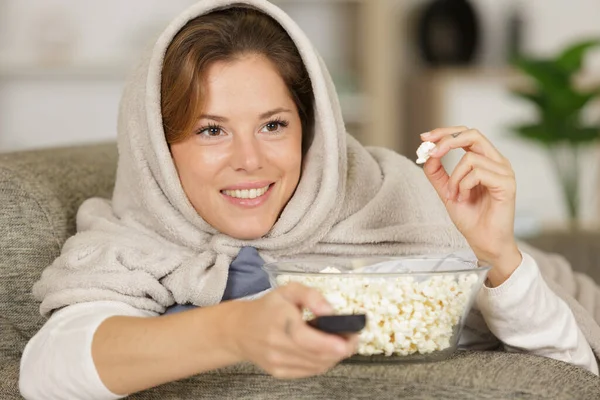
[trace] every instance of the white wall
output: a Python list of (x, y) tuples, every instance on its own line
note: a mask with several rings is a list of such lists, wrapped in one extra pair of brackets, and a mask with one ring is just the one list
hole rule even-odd
[(144, 46), (148, 43), (150, 38), (158, 34), (174, 16), (195, 2), (194, 0), (101, 0), (2, 0), (0, 11), (0, 52), (3, 62), (22, 64), (36, 63), (40, 58), (38, 45), (59, 38), (68, 37), (72, 44), (70, 61), (78, 65), (100, 65), (127, 64), (134, 60)]
[[(174, 16), (194, 2), (193, 0), (123, 0), (3, 0), (0, 4), (0, 151), (6, 151), (112, 140), (116, 138), (117, 109), (126, 74), (143, 50)], [(63, 51), (50, 51), (53, 45)]]
[[(192, 0), (0, 0), (0, 151), (5, 151), (108, 140), (114, 140), (118, 103), (127, 72), (135, 64), (140, 54), (164, 28), (172, 18), (196, 1)], [(321, 52), (332, 73), (345, 73), (344, 61), (348, 56), (345, 47), (340, 45), (347, 35), (348, 26), (343, 22), (335, 4), (312, 1), (305, 3), (284, 0), (282, 7), (290, 12)], [(342, 99), (343, 106), (349, 117), (360, 119), (363, 114), (356, 109), (356, 96)], [(38, 126), (43, 121), (43, 130)]]
[(0, 81), (0, 151), (47, 147), (84, 143), (99, 142), (116, 139), (117, 104), (121, 95), (123, 80), (110, 78), (75, 79), (58, 77), (27, 79), (20, 79)]
[[(126, 72), (135, 61), (142, 50), (162, 29), (172, 17), (196, 1), (192, 0), (76, 0), (0, 0), (0, 151), (4, 151), (43, 146), (86, 142), (114, 138), (114, 127), (120, 92)], [(600, 0), (580, 0), (568, 2), (563, 0), (472, 0), (477, 7), (484, 31), (481, 61), (484, 65), (496, 65), (504, 63), (505, 18), (514, 5), (521, 4), (527, 24), (525, 48), (538, 53), (553, 51), (567, 42), (583, 35), (600, 34)], [(330, 0), (281, 0), (322, 53), (331, 70), (344, 70), (342, 59), (347, 57), (346, 50), (338, 44), (348, 35), (347, 27), (340, 19), (333, 6), (328, 6)], [(47, 134), (31, 130), (31, 120), (36, 118), (35, 113), (45, 116)], [(44, 69), (53, 64), (75, 65), (74, 72), (47, 73)], [(62, 57), (50, 56), (47, 50), (65, 38), (72, 38), (63, 45)], [(404, 9), (423, 4), (424, 0), (402, 0)], [(74, 130), (72, 126), (84, 126), (87, 122), (87, 130)], [(354, 110), (348, 115), (357, 115)]]

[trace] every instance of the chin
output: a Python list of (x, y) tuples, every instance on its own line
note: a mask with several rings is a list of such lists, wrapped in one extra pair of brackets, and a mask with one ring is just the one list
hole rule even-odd
[(228, 235), (236, 239), (243, 240), (253, 240), (261, 238), (267, 234), (271, 230), (272, 225), (262, 227), (258, 227), (254, 226), (252, 227), (236, 226)]

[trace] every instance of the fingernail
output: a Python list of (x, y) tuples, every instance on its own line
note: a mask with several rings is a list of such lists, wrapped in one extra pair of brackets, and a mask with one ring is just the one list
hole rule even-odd
[(423, 138), (427, 138), (431, 136), (431, 132), (426, 132), (419, 135)]
[(457, 202), (461, 202), (462, 200), (462, 198), (460, 194), (457, 199)]
[(446, 200), (450, 199), (450, 191), (448, 190), (446, 194)]

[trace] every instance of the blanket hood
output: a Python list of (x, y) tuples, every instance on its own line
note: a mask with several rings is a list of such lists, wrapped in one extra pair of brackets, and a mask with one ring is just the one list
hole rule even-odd
[[(321, 58), (307, 37), (290, 17), (277, 7), (267, 1), (259, 0), (234, 1), (228, 0), (207, 0), (193, 5), (173, 20), (163, 32), (135, 72), (126, 88), (121, 102), (118, 125), (118, 143), (120, 156), (113, 200), (114, 213), (120, 218), (132, 218), (153, 229), (160, 228), (163, 235), (178, 243), (192, 245), (204, 242), (208, 235), (215, 236), (214, 243), (218, 243), (220, 235), (199, 216), (184, 194), (166, 142), (162, 124), (160, 101), (160, 82), (164, 55), (173, 38), (186, 23), (196, 17), (221, 9), (234, 6), (255, 8), (274, 18), (288, 33), (297, 46), (312, 81), (315, 103), (315, 113), (314, 142), (305, 158), (305, 168), (295, 195), (268, 236), (293, 235), (299, 243), (305, 242), (306, 247), (317, 242), (328, 232), (326, 228), (339, 214), (345, 191), (346, 133), (337, 96), (330, 76)], [(332, 201), (331, 196), (336, 196), (338, 201)]]

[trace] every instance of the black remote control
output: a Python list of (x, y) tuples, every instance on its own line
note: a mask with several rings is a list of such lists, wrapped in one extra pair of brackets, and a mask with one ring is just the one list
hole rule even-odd
[(366, 325), (366, 314), (354, 314), (352, 315), (340, 315), (320, 316), (308, 321), (309, 325), (317, 329), (327, 333), (338, 334), (351, 334), (360, 332)]

